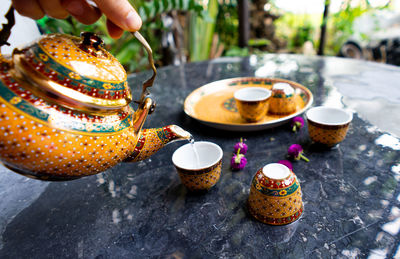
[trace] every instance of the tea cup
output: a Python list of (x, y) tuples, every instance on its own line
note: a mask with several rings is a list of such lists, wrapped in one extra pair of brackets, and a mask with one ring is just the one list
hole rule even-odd
[(219, 181), (221, 173), (223, 152), (221, 148), (215, 143), (204, 141), (189, 143), (178, 148), (173, 154), (172, 161), (180, 177), (181, 181), (189, 190), (194, 191), (208, 190), (212, 187)]
[(289, 84), (287, 83), (275, 83), (272, 88), (272, 95), (270, 100), (270, 104), (269, 113), (273, 114), (282, 115), (290, 114), (296, 111), (295, 94), (294, 88)]
[(306, 116), (308, 124), (308, 129), (309, 135), (312, 141), (316, 143), (321, 144), (328, 147), (332, 147), (341, 142), (345, 139), (348, 129), (348, 128), (353, 116), (352, 113), (344, 109), (322, 106), (310, 108), (306, 113)]
[(272, 225), (285, 225), (293, 222), (300, 218), (303, 212), (303, 208), (301, 188), (298, 180), (295, 174), (289, 168), (282, 164), (276, 163), (271, 163), (258, 170), (252, 180), (248, 202), (248, 209), (251, 215), (256, 219), (264, 223)]
[(239, 90), (235, 91), (234, 96), (239, 113), (243, 119), (249, 122), (256, 122), (262, 119), (267, 114), (268, 108), (268, 101), (271, 95), (271, 91), (265, 88), (259, 87), (247, 87)]

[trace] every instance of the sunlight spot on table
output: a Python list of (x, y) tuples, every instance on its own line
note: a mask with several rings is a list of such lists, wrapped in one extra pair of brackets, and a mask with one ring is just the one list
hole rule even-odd
[(109, 181), (109, 185), (108, 189), (110, 193), (113, 198), (116, 197), (115, 184), (113, 180), (111, 180)]
[(394, 256), (394, 258), (400, 258), (400, 243), (397, 248), (397, 250)]
[(376, 237), (375, 240), (376, 242), (380, 242), (383, 238), (385, 234), (383, 233), (385, 232), (379, 232)]
[(380, 202), (383, 207), (387, 207), (389, 205), (389, 201), (387, 200), (381, 200)]
[(382, 145), (382, 146), (391, 148), (394, 150), (400, 150), (400, 140), (397, 138), (389, 134), (383, 134), (382, 136), (378, 137), (375, 141), (376, 144), (378, 145)]
[(370, 176), (372, 177), (367, 177), (363, 182), (366, 186), (371, 185), (369, 184), (373, 184), (372, 183), (377, 181), (377, 176)]
[(380, 131), (378, 127), (376, 126), (366, 126), (366, 130), (370, 133), (376, 133)]
[(114, 224), (117, 224), (121, 222), (120, 214), (118, 210), (116, 209), (114, 209), (112, 213), (112, 220)]
[(385, 259), (387, 254), (387, 249), (374, 249), (369, 252), (371, 253), (368, 257), (368, 259)]
[(400, 209), (397, 207), (393, 207), (389, 216), (390, 221), (382, 226), (382, 229), (388, 233), (394, 236), (398, 234), (400, 230)]
[(96, 180), (99, 185), (101, 185), (105, 183), (105, 180), (102, 174), (98, 174), (96, 175), (97, 179), (98, 180)]
[(396, 174), (400, 174), (400, 164), (395, 164), (397, 165), (393, 165), (391, 169), (392, 172)]
[(358, 258), (360, 253), (360, 250), (357, 248), (353, 248), (355, 249), (349, 250), (346, 249), (342, 251), (342, 255), (347, 257), (350, 258)]

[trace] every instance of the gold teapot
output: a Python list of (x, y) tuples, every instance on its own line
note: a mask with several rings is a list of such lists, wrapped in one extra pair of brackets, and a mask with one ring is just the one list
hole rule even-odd
[[(123, 161), (139, 161), (147, 158), (171, 141), (191, 138), (189, 133), (174, 125), (152, 129), (141, 129), (147, 117), (155, 108), (153, 100), (148, 97), (147, 87), (151, 86), (156, 75), (150, 47), (139, 33), (134, 34), (148, 51), (149, 60), (154, 72), (153, 76), (143, 84), (142, 94), (136, 112), (130, 105), (132, 98), (131, 91), (128, 85), (126, 72), (119, 62), (103, 48), (101, 39), (96, 35), (84, 32), (80, 38), (67, 35), (55, 34), (45, 35), (29, 46), (21, 49), (14, 49), (12, 56), (8, 58), (0, 55), (0, 159), (5, 166), (18, 173), (41, 180), (70, 180), (99, 173)], [(14, 24), (12, 7), (7, 14), (8, 21), (0, 34), (0, 42), (5, 43), (10, 33), (8, 29)]]

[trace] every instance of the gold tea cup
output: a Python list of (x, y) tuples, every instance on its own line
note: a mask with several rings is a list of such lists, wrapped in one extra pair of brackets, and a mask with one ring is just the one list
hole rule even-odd
[(182, 146), (175, 151), (172, 157), (172, 161), (180, 177), (182, 183), (191, 191), (200, 191), (207, 190), (214, 186), (219, 180), (221, 175), (223, 151), (217, 144), (205, 141), (200, 141), (198, 142), (190, 143)]
[(248, 202), (248, 209), (251, 215), (258, 220), (264, 223), (272, 225), (285, 225), (293, 222), (299, 219), (303, 211), (303, 206), (301, 188), (298, 180), (295, 174), (287, 166), (277, 163), (271, 163), (258, 170), (252, 180)]
[(266, 114), (268, 110), (268, 101), (271, 95), (271, 91), (265, 88), (259, 87), (246, 87), (236, 91), (235, 90), (234, 97), (238, 111), (242, 118), (249, 122), (256, 122), (262, 119)]
[(352, 113), (343, 109), (321, 106), (311, 108), (306, 112), (306, 116), (308, 124), (308, 129), (309, 135), (312, 141), (316, 143), (321, 144), (327, 147), (332, 147), (336, 145), (344, 140), (347, 134), (348, 128), (353, 116)]

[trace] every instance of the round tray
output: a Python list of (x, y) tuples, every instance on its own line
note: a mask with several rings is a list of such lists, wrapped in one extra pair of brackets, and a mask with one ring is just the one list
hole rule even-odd
[[(278, 126), (285, 123), (292, 118), (299, 115), (312, 105), (313, 100), (313, 96), (309, 89), (302, 85), (288, 80), (273, 78), (264, 78), (245, 77), (241, 78), (234, 78), (216, 81), (207, 84), (198, 88), (188, 95), (184, 103), (184, 110), (187, 115), (206, 125), (223, 130), (234, 131), (254, 131), (266, 129)], [(278, 115), (266, 114), (261, 121), (253, 123), (249, 123), (242, 119), (237, 110), (235, 101), (233, 95), (236, 90), (246, 87), (251, 87), (256, 86), (271, 89), (274, 83), (282, 82), (290, 84), (295, 90), (296, 111), (288, 115)]]

